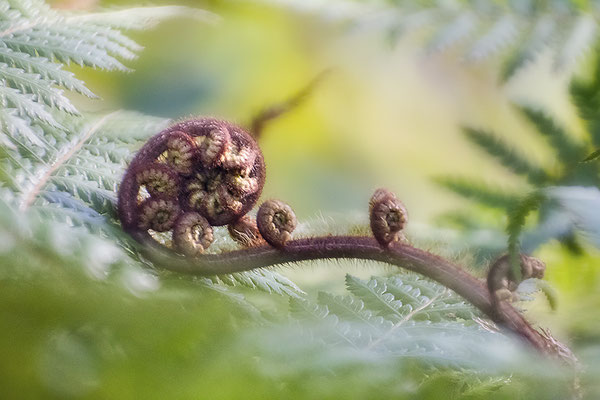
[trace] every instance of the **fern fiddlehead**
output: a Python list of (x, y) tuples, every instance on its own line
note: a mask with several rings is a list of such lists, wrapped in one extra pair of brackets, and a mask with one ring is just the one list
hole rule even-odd
[(264, 185), (265, 169), (263, 156), (254, 139), (242, 129), (227, 122), (211, 118), (184, 121), (163, 131), (152, 138), (142, 147), (133, 160), (123, 180), (119, 194), (119, 214), (125, 230), (142, 234), (149, 229), (154, 231), (163, 232), (175, 228), (173, 237), (175, 247), (187, 255), (196, 254), (206, 249), (212, 241), (199, 232), (208, 233), (210, 227), (235, 223), (255, 205)]
[(173, 230), (173, 243), (176, 250), (188, 256), (195, 256), (204, 252), (204, 250), (210, 246), (214, 239), (212, 226), (208, 222), (203, 216), (196, 212), (186, 212), (181, 214), (175, 223)]
[[(292, 233), (296, 225), (296, 217), (290, 206), (278, 200), (268, 200), (259, 207), (256, 221), (247, 214), (256, 204), (265, 181), (265, 167), (262, 153), (252, 136), (237, 126), (216, 119), (206, 118), (182, 122), (157, 134), (144, 145), (133, 159), (122, 181), (119, 191), (119, 215), (123, 228), (142, 244), (144, 253), (157, 265), (173, 271), (195, 275), (219, 275), (308, 260), (323, 259), (358, 259), (378, 261), (417, 272), (434, 280), (454, 291), (508, 330), (518, 335), (540, 352), (564, 357), (564, 346), (545, 333), (536, 331), (509, 302), (495, 302), (496, 289), (514, 287), (517, 280), (510, 278), (510, 263), (505, 259), (506, 267), (493, 268), (492, 290), (482, 281), (451, 262), (398, 240), (407, 222), (407, 210), (394, 194), (384, 189), (377, 189), (368, 205), (373, 236), (330, 236), (292, 239)], [(213, 240), (212, 226), (227, 225), (231, 237), (247, 248), (218, 254), (202, 254)], [(156, 241), (150, 232), (171, 230), (173, 238), (172, 248)], [(523, 276), (541, 276), (540, 264), (523, 262)], [(178, 187), (177, 193), (167, 196), (173, 187)], [(173, 174), (182, 182), (177, 186)], [(167, 174), (164, 165), (171, 169)]]
[(522, 254), (519, 255), (520, 277), (515, 276), (514, 271), (511, 265), (510, 255), (506, 254), (494, 261), (489, 270), (487, 277), (487, 286), (493, 301), (496, 302), (513, 299), (514, 293), (521, 282), (526, 279), (533, 278), (541, 279), (544, 275), (546, 267), (542, 261), (536, 258)]
[(258, 211), (257, 218), (257, 224), (260, 233), (269, 244), (274, 247), (281, 248), (291, 239), (291, 235), (297, 224), (296, 216), (290, 206), (278, 200), (268, 200), (261, 205)]
[(374, 236), (381, 246), (385, 248), (393, 241), (398, 240), (399, 233), (404, 227), (407, 222), (407, 211), (403, 204), (397, 199), (396, 195), (385, 189), (381, 188), (376, 190), (371, 199), (369, 205), (370, 226)]

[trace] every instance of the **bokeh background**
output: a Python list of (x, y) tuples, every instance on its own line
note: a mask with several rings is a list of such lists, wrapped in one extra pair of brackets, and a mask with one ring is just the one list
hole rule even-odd
[[(582, 136), (583, 128), (568, 95), (569, 74), (553, 71), (551, 55), (543, 53), (507, 83), (498, 82), (499, 66), (495, 59), (475, 65), (465, 63), (451, 50), (435, 55), (425, 54), (420, 40), (409, 37), (391, 43), (376, 30), (350, 29), (340, 22), (331, 22), (271, 5), (248, 1), (153, 0), (152, 5), (187, 5), (207, 9), (222, 17), (219, 23), (207, 24), (191, 19), (171, 19), (152, 31), (131, 33), (132, 37), (146, 48), (138, 59), (127, 64), (134, 70), (127, 74), (70, 67), (102, 101), (70, 95), (79, 110), (105, 112), (121, 108), (174, 119), (200, 115), (218, 116), (246, 126), (259, 111), (294, 95), (325, 70), (328, 74), (298, 107), (267, 125), (260, 142), (267, 162), (267, 181), (262, 197), (277, 197), (291, 204), (301, 221), (326, 219), (332, 226), (366, 222), (367, 201), (376, 187), (385, 186), (397, 193), (410, 211), (410, 230), (418, 235), (426, 231), (441, 242), (453, 233), (438, 227), (437, 218), (446, 211), (461, 208), (468, 212), (475, 205), (436, 184), (435, 178), (442, 175), (473, 176), (519, 190), (525, 183), (496, 163), (466, 140), (460, 128), (466, 124), (499, 132), (525, 152), (528, 158), (550, 166), (554, 155), (516, 108), (514, 104), (532, 103), (545, 107), (576, 136)], [(557, 290), (558, 309), (552, 311), (543, 296), (528, 305), (528, 316), (571, 344), (585, 360), (588, 355), (598, 366), (600, 335), (600, 252), (588, 245), (580, 255), (567, 252), (554, 240), (537, 249), (535, 254), (548, 263), (547, 281)], [(382, 272), (381, 267), (344, 264), (339, 269), (326, 263), (282, 271), (310, 294), (319, 289), (343, 291), (343, 275), (349, 271), (360, 277)], [(140, 5), (137, 0), (54, 0), (53, 7), (82, 10)], [(241, 395), (247, 379), (231, 391)], [(144, 314), (145, 304), (136, 309), (149, 322), (153, 317)], [(198, 322), (198, 330), (219, 329)], [(506, 216), (491, 213), (503, 225)], [(589, 66), (585, 62), (579, 66), (583, 74)], [(171, 324), (181, 323), (174, 314)], [(53, 339), (60, 345), (62, 339), (59, 335)], [(173, 350), (165, 344), (165, 355)], [(153, 310), (161, 313), (160, 304)]]
[[(391, 42), (378, 29), (353, 29), (336, 22), (261, 2), (225, 0), (204, 1), (156, 0), (153, 5), (185, 5), (203, 8), (218, 14), (222, 21), (211, 25), (191, 19), (170, 20), (150, 31), (132, 33), (132, 37), (146, 48), (138, 59), (128, 64), (134, 71), (126, 74), (71, 67), (103, 101), (74, 96), (75, 103), (81, 110), (106, 111), (122, 108), (175, 119), (199, 115), (217, 116), (248, 126), (253, 117), (264, 108), (285, 100), (302, 89), (324, 71), (330, 71), (300, 106), (267, 125), (261, 143), (267, 164), (267, 180), (262, 198), (277, 197), (290, 203), (301, 220), (323, 219), (342, 224), (366, 222), (366, 205), (373, 190), (384, 185), (398, 194), (409, 210), (412, 231), (430, 230), (444, 211), (476, 207), (470, 202), (435, 183), (436, 176), (469, 176), (513, 190), (523, 190), (524, 180), (506, 170), (464, 137), (462, 126), (480, 127), (503, 135), (530, 159), (550, 167), (554, 159), (550, 148), (516, 109), (515, 104), (533, 104), (547, 109), (577, 137), (584, 130), (567, 93), (572, 70), (559, 73), (552, 68), (552, 53), (542, 53), (507, 82), (498, 80), (500, 63), (492, 57), (489, 61), (474, 64), (462, 61), (459, 49), (428, 55), (419, 37), (407, 37)], [(74, 10), (92, 10), (139, 5), (137, 0), (54, 0), (53, 6)], [(295, 279), (317, 284), (327, 277), (340, 283), (343, 272), (324, 267), (307, 272), (294, 270), (287, 273)], [(495, 213), (489, 217), (504, 224), (505, 215)], [(433, 235), (443, 241), (447, 231)]]
[[(266, 4), (246, 1), (162, 1), (151, 4), (175, 4), (202, 7), (218, 14), (223, 20), (214, 26), (183, 19), (165, 22), (155, 30), (135, 34), (134, 38), (146, 48), (138, 60), (127, 65), (136, 71), (130, 74), (108, 73), (75, 68), (76, 72), (103, 101), (81, 101), (83, 109), (130, 109), (175, 119), (197, 115), (215, 115), (246, 125), (259, 111), (296, 93), (323, 71), (332, 71), (300, 107), (269, 125), (261, 143), (268, 164), (268, 178), (264, 197), (276, 196), (290, 201), (301, 217), (312, 217), (319, 211), (343, 213), (363, 209), (373, 189), (380, 186), (389, 187), (400, 195), (416, 221), (429, 221), (439, 213), (463, 203), (443, 190), (429, 178), (443, 174), (467, 174), (473, 172), (494, 181), (504, 177), (507, 185), (519, 183), (465, 140), (460, 131), (462, 125), (480, 126), (505, 133), (528, 149), (528, 156), (536, 160), (551, 161), (543, 143), (537, 143), (511, 105), (515, 102), (533, 102), (549, 106), (571, 125), (578, 125), (566, 95), (568, 79), (552, 72), (551, 65), (543, 55), (508, 84), (500, 85), (495, 61), (469, 66), (450, 52), (432, 56), (424, 54), (422, 43), (411, 37), (391, 45), (377, 30), (346, 31), (341, 25)], [(125, 0), (86, 1), (56, 0), (55, 6), (79, 9), (132, 6), (140, 2)]]

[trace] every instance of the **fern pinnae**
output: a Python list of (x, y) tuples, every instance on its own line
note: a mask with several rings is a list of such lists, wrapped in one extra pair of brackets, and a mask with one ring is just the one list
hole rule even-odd
[(400, 301), (395, 299), (393, 295), (387, 292), (385, 282), (378, 281), (374, 279), (368, 281), (364, 281), (347, 273), (345, 280), (348, 291), (362, 299), (366, 306), (380, 315), (385, 317), (394, 316), (396, 319), (403, 318), (405, 312), (409, 312), (412, 307), (409, 305), (405, 305)]
[[(0, 84), (0, 106), (11, 108), (16, 108), (20, 114), (28, 116), (46, 123), (53, 127), (61, 127), (61, 126), (44, 106), (34, 100), (34, 96), (30, 94), (25, 94), (16, 89)], [(35, 139), (31, 138), (32, 142)]]
[(515, 18), (511, 15), (505, 15), (495, 22), (490, 29), (471, 46), (465, 57), (466, 61), (471, 62), (480, 62), (498, 52), (509, 44), (516, 35), (517, 29)]
[[(398, 276), (386, 279), (386, 283), (387, 291), (392, 294), (395, 298), (412, 305), (413, 309), (419, 310), (411, 314), (414, 320), (426, 320), (435, 322), (444, 321), (452, 321), (460, 318), (468, 321), (473, 319), (477, 312), (474, 308), (454, 293), (436, 284), (423, 279), (410, 278), (410, 275), (404, 274)], [(420, 290), (424, 290), (429, 295), (424, 295)], [(436, 299), (433, 303), (429, 303), (432, 298)], [(424, 303), (429, 305), (423, 308)], [(377, 278), (376, 279), (381, 280), (384, 278)]]
[(499, 188), (491, 185), (486, 182), (480, 182), (470, 179), (451, 177), (439, 177), (434, 180), (442, 186), (462, 196), (478, 202), (488, 207), (505, 209), (512, 206), (520, 197), (519, 193), (515, 190)]
[(440, 293), (423, 304), (407, 313), (404, 317), (394, 324), (392, 328), (390, 329), (383, 335), (376, 340), (369, 344), (368, 349), (374, 348), (391, 336), (402, 326), (408, 321), (415, 315), (435, 302), (443, 293)]
[(158, 6), (154, 7), (136, 7), (125, 9), (107, 10), (97, 13), (75, 14), (68, 15), (65, 20), (69, 23), (81, 23), (87, 25), (94, 25), (107, 26), (118, 29), (129, 30), (139, 30), (150, 29), (154, 27), (162, 21), (169, 18), (180, 17), (192, 18), (207, 23), (215, 23), (220, 21), (219, 16), (206, 10), (181, 6)]
[(28, 121), (19, 115), (19, 111), (15, 108), (10, 108), (0, 107), (0, 128), (2, 132), (2, 136), (6, 144), (7, 148), (14, 150), (17, 148), (17, 143), (19, 142), (18, 137), (22, 137), (35, 146), (44, 146), (43, 142), (40, 140)]
[(81, 66), (86, 66), (103, 69), (109, 71), (116, 70), (124, 72), (131, 70), (115, 58), (109, 55), (107, 51), (94, 45), (88, 43), (78, 38), (69, 37), (59, 34), (50, 32), (44, 29), (36, 29), (34, 28), (2, 38), (3, 43), (13, 50), (27, 53), (33, 56), (41, 55), (51, 60), (55, 60), (68, 65), (72, 62)]
[(42, 79), (39, 75), (25, 72), (22, 69), (9, 67), (8, 65), (0, 62), (0, 79), (21, 91), (21, 93), (34, 95), (35, 102), (42, 102), (51, 107), (73, 114), (78, 114), (77, 110), (63, 94), (62, 90), (53, 87), (51, 83)]
[[(70, 221), (73, 225), (78, 226), (84, 225), (91, 226), (95, 225), (100, 226), (106, 223), (106, 218), (92, 208), (87, 205), (67, 192), (57, 191), (45, 191), (42, 197), (50, 204), (38, 205), (34, 205), (30, 207), (40, 213), (49, 213), (54, 214), (56, 220), (56, 215), (69, 216), (72, 220)], [(64, 218), (60, 219), (64, 222)]]
[(549, 15), (542, 15), (537, 20), (531, 29), (531, 33), (525, 33), (528, 37), (509, 58), (507, 62), (503, 64), (500, 81), (506, 82), (527, 64), (533, 62), (542, 51), (549, 46), (556, 29), (556, 21)]
[(50, 7), (42, 0), (4, 0), (9, 3), (11, 7), (19, 12), (23, 17), (28, 18), (34, 18), (39, 16), (49, 11)]
[(477, 145), (489, 154), (497, 159), (507, 168), (520, 175), (525, 175), (528, 181), (533, 184), (543, 184), (549, 180), (549, 174), (540, 167), (535, 165), (524, 156), (518, 153), (502, 140), (496, 137), (491, 133), (481, 130), (467, 127), (463, 129), (468, 139), (473, 143)]
[(326, 306), (329, 311), (346, 320), (353, 321), (358, 321), (378, 332), (385, 332), (391, 325), (392, 323), (379, 316), (375, 316), (373, 312), (365, 308), (365, 305), (363, 301), (351, 295), (345, 296), (337, 296), (324, 292), (318, 292), (318, 303), (324, 306)]
[(263, 269), (241, 273), (231, 274), (219, 277), (218, 280), (230, 286), (244, 286), (253, 289), (258, 289), (269, 294), (273, 293), (290, 297), (291, 298), (301, 298), (305, 293), (296, 285), (293, 282), (277, 272)]
[(51, 63), (48, 59), (41, 57), (34, 57), (26, 53), (15, 51), (2, 44), (0, 39), (0, 60), (10, 66), (21, 69), (25, 72), (33, 74), (39, 74), (41, 78), (48, 80), (69, 90), (72, 90), (91, 98), (98, 98), (85, 85), (83, 82), (76, 78), (72, 72), (64, 70), (60, 64)]
[(521, 106), (519, 109), (524, 116), (536, 127), (538, 132), (547, 138), (554, 149), (556, 149), (559, 161), (565, 166), (570, 166), (580, 161), (587, 155), (585, 147), (574, 139), (558, 122), (554, 120), (544, 111), (540, 109), (536, 109), (529, 106)]
[(527, 216), (532, 212), (538, 209), (545, 197), (543, 191), (534, 191), (525, 197), (510, 210), (508, 216), (508, 221), (506, 230), (508, 237), (508, 250), (512, 271), (517, 280), (521, 280), (520, 253), (520, 236), (525, 224)]
[(574, 22), (570, 32), (562, 46), (559, 50), (554, 63), (554, 70), (559, 71), (569, 70), (577, 61), (579, 57), (587, 50), (591, 47), (593, 41), (596, 37), (597, 28), (597, 24), (594, 17), (588, 14), (581, 14)]
[[(406, 273), (401, 276), (393, 276), (387, 279), (388, 290), (396, 297), (403, 296), (408, 290), (409, 296), (417, 302), (420, 296), (425, 296), (429, 298), (436, 296), (446, 289), (421, 277), (416, 274), (410, 274)], [(418, 294), (413, 291), (418, 289)], [(409, 289), (406, 287), (408, 286), (412, 287)]]
[(476, 27), (478, 23), (477, 17), (470, 13), (466, 12), (459, 15), (448, 24), (440, 29), (429, 43), (427, 47), (429, 53), (435, 53), (444, 51), (467, 37)]
[[(79, 37), (90, 45), (98, 49), (105, 50), (107, 54), (127, 60), (132, 60), (138, 57), (133, 51), (139, 51), (141, 46), (132, 41), (127, 43), (134, 43), (133, 50), (120, 43), (125, 36), (121, 34), (117, 35), (115, 31), (109, 28), (98, 26), (85, 26), (53, 24), (45, 28), (46, 31), (65, 37)], [(119, 41), (115, 40), (117, 37)]]
[(72, 157), (95, 132), (109, 119), (119, 112), (115, 112), (104, 116), (100, 118), (79, 136), (79, 138), (68, 146), (62, 149), (61, 153), (56, 155), (56, 158), (46, 167), (44, 172), (42, 173), (28, 190), (22, 194), (22, 200), (20, 201), (19, 208), (22, 211), (26, 210), (35, 200), (38, 195), (57, 169), (59, 168)]

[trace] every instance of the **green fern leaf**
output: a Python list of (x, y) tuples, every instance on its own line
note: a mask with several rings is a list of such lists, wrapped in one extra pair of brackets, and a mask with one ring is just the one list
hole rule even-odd
[(497, 159), (507, 168), (520, 175), (525, 175), (530, 183), (535, 184), (542, 184), (547, 182), (550, 177), (541, 167), (533, 165), (530, 161), (510, 147), (501, 140), (490, 133), (481, 130), (470, 128), (465, 128), (464, 131), (468, 139), (479, 146), (489, 154)]
[(596, 160), (599, 158), (600, 158), (600, 149), (598, 149), (593, 152), (584, 159), (583, 158), (582, 162), (588, 162)]
[(85, 41), (96, 48), (105, 51), (109, 54), (116, 57), (127, 60), (134, 60), (137, 56), (133, 51), (139, 51), (143, 48), (119, 32), (111, 28), (99, 26), (77, 25), (73, 24), (71, 25), (53, 25), (43, 28), (49, 32), (49, 33), (64, 37), (78, 37)]
[[(301, 12), (309, 12), (329, 21), (351, 21), (353, 27), (358, 26), (371, 30), (378, 29), (387, 38), (392, 37), (395, 41), (401, 35), (407, 35), (423, 28), (435, 31), (432, 39), (430, 34), (424, 47), (430, 55), (462, 44), (467, 52), (456, 52), (464, 61), (477, 63), (500, 54), (500, 50), (506, 49), (507, 61), (502, 63), (501, 81), (505, 82), (529, 62), (535, 59), (541, 51), (547, 49), (555, 55), (555, 70), (572, 73), (572, 67), (597, 37), (596, 20), (599, 14), (597, 7), (582, 7), (575, 1), (556, 1), (543, 3), (528, 1), (501, 2), (490, 0), (477, 1), (423, 2), (408, 2), (400, 1), (382, 2), (374, 1), (356, 2), (351, 0), (337, 1), (262, 0), (260, 1), (288, 7)], [(563, 27), (569, 27), (566, 33)]]
[[(158, 7), (146, 9), (125, 10), (114, 13), (87, 15), (76, 15), (59, 12), (50, 8), (44, 1), (32, 0), (17, 1), (0, 0), (0, 104), (4, 109), (0, 116), (0, 123), (3, 129), (0, 133), (0, 142), (13, 149), (20, 146), (24, 153), (27, 143), (52, 151), (49, 147), (50, 138), (40, 138), (39, 132), (46, 124), (51, 128), (61, 128), (50, 108), (77, 115), (77, 110), (55, 85), (78, 92), (90, 97), (96, 97), (88, 88), (71, 73), (62, 69), (62, 64), (74, 63), (109, 70), (129, 70), (120, 60), (131, 60), (142, 47), (123, 34), (117, 27), (125, 25), (140, 29), (154, 25), (163, 18), (183, 15), (198, 17), (203, 14), (208, 21), (211, 14), (201, 11), (194, 11), (185, 7)], [(123, 18), (130, 19), (130, 24), (123, 24)], [(114, 23), (106, 23), (114, 17)]]
[(31, 121), (26, 117), (22, 117), (17, 109), (13, 108), (0, 108), (0, 129), (2, 133), (2, 141), (6, 147), (12, 150), (16, 149), (17, 142), (19, 144), (29, 143), (35, 146), (44, 147), (44, 142), (38, 138), (39, 131), (37, 133), (35, 128), (31, 126)]
[[(105, 145), (108, 136), (113, 142), (118, 135), (126, 137), (126, 131), (118, 128), (118, 123), (128, 124), (134, 121), (142, 122), (143, 118), (140, 114), (120, 112), (94, 119), (67, 117), (62, 121), (74, 135), (68, 136), (61, 130), (47, 128), (44, 134), (37, 136), (46, 149), (43, 153), (37, 154), (24, 144), (20, 144), (16, 150), (7, 150), (7, 156), (0, 165), (6, 170), (21, 171), (14, 174), (9, 186), (16, 188), (18, 206), (22, 209), (26, 209), (40, 201), (46, 192), (65, 191), (103, 214), (114, 215), (117, 185), (125, 165), (126, 158), (118, 158), (114, 155), (106, 154), (96, 148), (97, 143)], [(148, 118), (153, 124), (138, 124), (134, 136), (147, 138), (166, 125), (167, 121), (154, 118)]]
[[(312, 321), (313, 326), (304, 326), (309, 340), (323, 341), (329, 348), (338, 346), (347, 347), (363, 352), (372, 352), (397, 358), (415, 358), (436, 365), (468, 365), (473, 347), (499, 338), (500, 334), (487, 332), (471, 322), (475, 317), (471, 307), (470, 313), (464, 314), (471, 327), (457, 321), (451, 312), (446, 313), (440, 312), (441, 318), (436, 322), (432, 322), (419, 313), (431, 307), (430, 313), (434, 313), (450, 304), (456, 296), (437, 283), (418, 278), (411, 274), (402, 273), (390, 278), (376, 278), (366, 282), (350, 276), (346, 278), (348, 290), (353, 294), (342, 296), (336, 296), (322, 292), (318, 295), (318, 305), (306, 299), (290, 299), (290, 311), (295, 318), (304, 321)], [(407, 306), (399, 307), (400, 301), (382, 288), (392, 286), (406, 302)], [(435, 296), (431, 299), (421, 295), (418, 286), (423, 287), (426, 292)], [(416, 283), (412, 287), (407, 282)], [(396, 311), (400, 311), (400, 315), (395, 315)]]
[(441, 28), (427, 46), (429, 52), (431, 53), (444, 51), (464, 39), (473, 31), (474, 31), (477, 25), (477, 18), (473, 15), (469, 13), (464, 13), (457, 17), (447, 25)]
[(12, 50), (26, 53), (32, 56), (36, 56), (40, 55), (53, 61), (57, 61), (68, 65), (73, 62), (81, 66), (87, 66), (99, 68), (107, 70), (116, 70), (125, 72), (131, 71), (115, 58), (109, 55), (107, 51), (94, 45), (89, 44), (87, 41), (94, 37), (92, 32), (81, 38), (65, 36), (43, 28), (32, 28), (17, 33), (11, 34), (2, 38), (3, 43)]
[(329, 313), (328, 309), (324, 306), (317, 305), (312, 303), (305, 299), (299, 298), (290, 298), (289, 302), (289, 306), (291, 315), (298, 319), (315, 322), (319, 322), (326, 318)]
[(15, 108), (21, 116), (26, 116), (46, 123), (53, 127), (60, 127), (57, 121), (43, 105), (35, 101), (33, 95), (23, 94), (18, 90), (6, 86), (0, 85), (0, 106), (7, 108)]
[(479, 62), (488, 58), (510, 44), (516, 34), (516, 22), (513, 16), (509, 15), (506, 15), (493, 24), (491, 28), (471, 46), (465, 57), (466, 60), (470, 62)]
[(301, 289), (290, 280), (279, 273), (265, 269), (260, 269), (242, 273), (238, 273), (219, 277), (219, 280), (232, 286), (240, 285), (254, 289), (259, 289), (267, 293), (275, 293), (279, 295), (284, 295), (297, 298), (305, 294)]
[(62, 91), (52, 86), (52, 82), (43, 80), (39, 75), (27, 73), (18, 68), (12, 68), (3, 63), (0, 63), (0, 81), (3, 81), (24, 94), (30, 94), (34, 96), (33, 100), (72, 114), (78, 114), (76, 109), (64, 95)]
[[(450, 321), (459, 318), (469, 321), (479, 314), (472, 305), (468, 304), (456, 294), (439, 286), (423, 278), (404, 274), (401, 276), (397, 276), (384, 280), (388, 291), (396, 298), (413, 307), (412, 319), (417, 320), (426, 320), (435, 322), (442, 321)], [(376, 278), (381, 282), (384, 278)]]
[(462, 178), (436, 178), (438, 184), (462, 196), (480, 203), (488, 207), (505, 209), (510, 207), (517, 202), (520, 196), (517, 192), (499, 188), (495, 186), (491, 186), (485, 183), (469, 180)]
[(39, 74), (41, 78), (45, 79), (69, 90), (72, 90), (85, 95), (91, 98), (97, 97), (85, 86), (83, 82), (75, 78), (73, 73), (63, 70), (61, 65), (50, 62), (48, 59), (41, 57), (33, 57), (28, 54), (20, 52), (16, 52), (2, 44), (0, 47), (0, 60), (8, 65), (22, 70), (27, 73), (35, 74)]
[(558, 53), (553, 67), (558, 71), (569, 70), (577, 62), (579, 57), (588, 49), (589, 49), (596, 38), (597, 30), (597, 24), (594, 17), (590, 15), (584, 14), (575, 20), (571, 31), (562, 45)]
[(538, 209), (545, 197), (542, 191), (535, 191), (527, 196), (519, 202), (509, 211), (508, 218), (508, 222), (506, 230), (508, 235), (508, 251), (514, 276), (519, 280), (521, 276), (521, 271), (519, 258), (520, 250), (520, 236), (525, 224), (527, 216), (532, 212)]
[(553, 148), (557, 151), (559, 160), (566, 166), (572, 165), (583, 159), (587, 154), (584, 146), (577, 142), (561, 127), (551, 118), (541, 110), (537, 110), (530, 107), (522, 107), (520, 110), (530, 122), (534, 124), (538, 132), (547, 137)]
[(358, 321), (377, 332), (382, 333), (392, 328), (392, 323), (379, 316), (377, 316), (371, 311), (366, 309), (363, 301), (353, 296), (337, 296), (324, 292), (319, 292), (318, 297), (318, 303), (323, 306), (327, 307), (328, 311), (336, 315), (341, 319), (351, 321)]
[(194, 18), (203, 22), (212, 23), (219, 21), (219, 16), (204, 10), (191, 8), (182, 6), (160, 6), (158, 7), (146, 7), (130, 8), (121, 10), (105, 11), (98, 13), (90, 13), (78, 15), (72, 15), (67, 18), (67, 22), (80, 24), (108, 26), (114, 28), (126, 30), (142, 30), (152, 28), (162, 21), (169, 18), (180, 17)]
[(534, 61), (542, 50), (549, 45), (556, 28), (556, 22), (550, 16), (542, 15), (532, 28), (527, 40), (519, 47), (503, 66), (501, 74), (501, 81), (506, 82), (527, 64)]
[(391, 317), (396, 320), (401, 318), (412, 311), (412, 307), (410, 304), (404, 305), (402, 301), (398, 300), (391, 294), (387, 292), (387, 286), (384, 282), (373, 279), (366, 282), (347, 273), (345, 281), (348, 291), (363, 301), (368, 308), (376, 312), (378, 315), (390, 318)]

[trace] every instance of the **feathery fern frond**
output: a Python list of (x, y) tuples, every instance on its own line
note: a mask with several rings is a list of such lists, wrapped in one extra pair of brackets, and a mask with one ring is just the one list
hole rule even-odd
[(258, 289), (268, 293), (274, 293), (279, 295), (283, 295), (294, 298), (298, 298), (305, 294), (296, 284), (279, 273), (266, 269), (255, 270), (218, 277), (219, 281), (232, 286), (239, 286), (239, 285), (253, 289)]
[(526, 176), (527, 180), (533, 184), (542, 184), (548, 181), (549, 175), (542, 167), (532, 164), (524, 155), (520, 154), (503, 141), (492, 134), (482, 130), (470, 128), (463, 128), (468, 139), (480, 147), (489, 154), (497, 159), (504, 166), (510, 169), (517, 174)]
[[(498, 209), (508, 214), (508, 224), (506, 231), (509, 251), (514, 257), (521, 248), (527, 252), (531, 252), (538, 246), (553, 238), (559, 239), (569, 248), (574, 250), (578, 249), (576, 231), (588, 232), (589, 228), (582, 225), (577, 214), (566, 207), (556, 207), (562, 203), (548, 194), (547, 187), (559, 186), (564, 193), (578, 197), (580, 186), (592, 188), (600, 186), (600, 164), (593, 161), (597, 156), (597, 143), (600, 143), (600, 111), (600, 59), (597, 59), (591, 80), (576, 80), (571, 86), (571, 94), (580, 114), (587, 126), (589, 139), (578, 139), (544, 111), (527, 106), (518, 107), (519, 112), (535, 127), (535, 132), (547, 142), (555, 155), (551, 170), (536, 165), (525, 156), (526, 150), (513, 149), (495, 134), (472, 128), (465, 128), (466, 137), (484, 151), (495, 158), (502, 166), (527, 180), (531, 186), (522, 191), (534, 193), (522, 200), (513, 198), (505, 202), (499, 201), (499, 197), (492, 194), (504, 191), (499, 187), (489, 186), (482, 190), (476, 180), (465, 178), (450, 180), (439, 179), (439, 183), (464, 197), (474, 200), (482, 205)], [(470, 223), (468, 218), (446, 218), (447, 222), (461, 225), (464, 229), (476, 231), (486, 227), (479, 224)], [(539, 210), (537, 225), (524, 227), (525, 217), (531, 210)], [(497, 243), (490, 242), (487, 247), (493, 256), (498, 250)], [(478, 241), (476, 246), (482, 252), (486, 246)], [(527, 204), (536, 198), (536, 193), (541, 196), (535, 204)], [(489, 230), (498, 229), (488, 225)], [(518, 238), (522, 245), (518, 246)]]
[(508, 252), (513, 273), (518, 281), (521, 277), (521, 271), (519, 258), (520, 248), (519, 237), (525, 225), (527, 216), (533, 211), (539, 209), (544, 198), (543, 193), (537, 191), (528, 195), (510, 210), (508, 216), (507, 232), (508, 238)]
[(538, 133), (546, 137), (549, 143), (556, 152), (560, 161), (564, 166), (568, 167), (583, 160), (588, 153), (585, 145), (574, 140), (572, 135), (568, 134), (558, 123), (543, 111), (534, 109), (530, 107), (523, 107), (520, 109), (523, 114), (536, 128)]
[(381, 352), (399, 357), (415, 357), (432, 362), (436, 365), (461, 365), (465, 366), (469, 364), (463, 347), (458, 344), (461, 340), (481, 340), (488, 335), (495, 336), (495, 334), (479, 327), (474, 321), (478, 313), (472, 306), (461, 302), (457, 295), (435, 283), (411, 274), (402, 273), (389, 278), (373, 278), (366, 282), (350, 275), (346, 275), (346, 284), (350, 295), (333, 295), (323, 292), (319, 292), (317, 305), (306, 299), (290, 299), (290, 311), (294, 317), (306, 321), (313, 321), (314, 327), (310, 330), (311, 336), (323, 340), (330, 345), (347, 346), (355, 350)]
[[(597, 19), (599, 15), (596, 7), (583, 8), (577, 1), (538, 2), (524, 1), (505, 2), (472, 0), (459, 2), (431, 1), (412, 2), (396, 1), (383, 3), (374, 1), (367, 2), (314, 0), (310, 1), (288, 0), (259, 0), (265, 2), (324, 17), (328, 20), (352, 22), (351, 26), (367, 29), (379, 29), (387, 36), (397, 37), (426, 30), (426, 48), (429, 53), (438, 53), (451, 48), (458, 48), (459, 59), (471, 63), (479, 63), (501, 53), (504, 60), (500, 79), (507, 80), (546, 48), (554, 53), (554, 66), (557, 71), (571, 72), (583, 53), (597, 40)], [(425, 15), (427, 23), (412, 23)]]
[[(110, 219), (116, 215), (116, 190), (127, 161), (131, 154), (131, 145), (141, 145), (141, 140), (147, 138), (169, 122), (164, 119), (143, 116), (135, 113), (118, 112), (112, 114), (96, 117), (74, 117), (64, 116), (60, 121), (72, 134), (67, 134), (64, 130), (46, 126), (44, 130), (39, 125), (35, 137), (42, 145), (35, 148), (21, 142), (13, 149), (5, 149), (4, 155), (0, 159), (0, 168), (5, 172), (2, 184), (13, 189), (14, 207), (24, 211), (32, 207), (39, 210), (52, 203), (52, 214), (57, 215), (58, 207), (63, 208), (69, 214), (83, 213), (79, 222), (89, 221), (91, 215), (96, 223), (99, 216)], [(135, 128), (131, 125), (131, 133), (123, 129), (128, 125), (135, 122)], [(70, 220), (76, 220), (72, 214)]]
[[(72, 14), (66, 17), (67, 22), (81, 24), (84, 26), (104, 26), (117, 29), (130, 30), (138, 30), (151, 29), (166, 18), (186, 16), (206, 23), (213, 23), (219, 21), (218, 16), (205, 10), (199, 9), (194, 9), (182, 6), (159, 6), (157, 7), (136, 7), (118, 10), (109, 10), (98, 13)], [(137, 46), (135, 43), (125, 39), (133, 46)]]
[(162, 19), (175, 16), (191, 16), (211, 20), (211, 13), (182, 7), (155, 7), (85, 15), (74, 15), (53, 10), (42, 1), (34, 0), (17, 1), (0, 0), (0, 104), (4, 108), (0, 120), (0, 141), (11, 147), (30, 144), (49, 150), (46, 143), (36, 140), (36, 126), (40, 123), (63, 129), (56, 121), (51, 109), (73, 114), (79, 114), (60, 88), (68, 89), (90, 97), (96, 97), (83, 83), (62, 67), (72, 62), (80, 65), (109, 70), (129, 70), (121, 61), (134, 59), (141, 47), (121, 32), (119, 28), (143, 29), (154, 25)]
[(541, 15), (533, 25), (523, 33), (526, 37), (521, 45), (517, 45), (515, 52), (509, 56), (507, 61), (503, 64), (500, 77), (503, 82), (507, 81), (526, 65), (534, 61), (539, 54), (551, 44), (553, 36), (557, 28), (557, 21), (548, 15)]
[(513, 190), (504, 189), (482, 182), (476, 182), (473, 180), (462, 178), (441, 177), (436, 179), (436, 182), (442, 186), (464, 197), (475, 201), (488, 207), (504, 209), (511, 206), (517, 202), (519, 198), (519, 193)]

